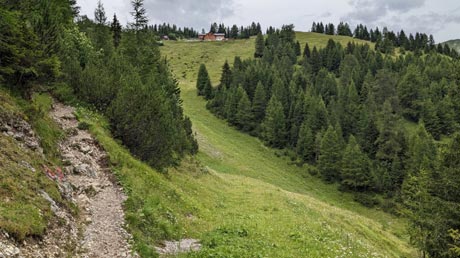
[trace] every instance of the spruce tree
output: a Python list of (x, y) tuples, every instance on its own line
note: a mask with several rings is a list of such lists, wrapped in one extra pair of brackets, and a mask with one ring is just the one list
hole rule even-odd
[(114, 47), (116, 48), (120, 45), (122, 34), (122, 27), (120, 23), (117, 18), (116, 14), (114, 14), (113, 19), (111, 26), (111, 30), (112, 34)]
[[(403, 132), (399, 126), (399, 122), (400, 120), (398, 116), (394, 111), (389, 101), (385, 101), (382, 114), (380, 133), (376, 143), (378, 149), (376, 154), (376, 158), (379, 163), (380, 167), (385, 174), (386, 172), (389, 180), (381, 188), (388, 193), (399, 188), (405, 175), (404, 174), (404, 170), (402, 166), (402, 159), (405, 141)], [(384, 176), (384, 174), (380, 174), (380, 176)]]
[(259, 123), (264, 119), (265, 115), (265, 111), (267, 104), (267, 99), (265, 89), (261, 82), (259, 81), (256, 88), (252, 106), (252, 111), (254, 118), (257, 123)]
[(254, 127), (254, 119), (251, 108), (251, 103), (248, 96), (247, 96), (246, 92), (242, 92), (242, 98), (239, 100), (238, 105), (238, 110), (236, 116), (236, 123), (239, 129), (243, 131), (247, 132), (251, 131)]
[(415, 65), (410, 65), (407, 69), (406, 73), (398, 85), (398, 94), (403, 111), (403, 115), (408, 119), (412, 121), (417, 122), (420, 117), (422, 100), (425, 99), (424, 94), (425, 88), (427, 87), (426, 83), (428, 80), (424, 78), (418, 69)]
[(337, 133), (335, 129), (331, 126), (329, 126), (323, 137), (321, 141), (320, 152), (318, 163), (318, 167), (321, 175), (324, 181), (329, 182), (335, 182), (340, 181), (340, 170), (341, 166), (342, 152)]
[(310, 48), (308, 44), (309, 43), (306, 43), (304, 48), (304, 52), (303, 53), (304, 57), (309, 58), (311, 57), (311, 53)]
[(212, 89), (210, 79), (205, 64), (201, 64), (199, 69), (196, 87), (198, 96), (205, 96), (205, 98), (208, 98), (212, 92)]
[(295, 51), (296, 56), (301, 56), (302, 53), (301, 50), (300, 42), (298, 41), (296, 41), (294, 49)]
[(97, 4), (97, 6), (94, 13), (96, 23), (100, 25), (105, 25), (107, 21), (107, 19), (103, 5), (101, 1), (99, 0)]
[(425, 170), (429, 171), (433, 171), (436, 169), (437, 153), (437, 148), (431, 135), (427, 132), (423, 123), (420, 123), (414, 135), (410, 138), (408, 146), (408, 150), (407, 154), (408, 158), (406, 162), (406, 168), (409, 174), (416, 176), (418, 176), (419, 171)]
[(228, 63), (228, 61), (225, 61), (224, 65), (222, 69), (222, 73), (220, 83), (220, 87), (230, 88), (232, 81), (232, 72)]
[(262, 130), (263, 130), (262, 134), (263, 138), (268, 145), (277, 148), (281, 148), (285, 147), (286, 139), (286, 121), (283, 107), (281, 103), (276, 96), (272, 96), (268, 104), (266, 111), (266, 115), (262, 125)]
[(341, 184), (348, 189), (356, 191), (364, 191), (370, 188), (372, 184), (372, 179), (370, 167), (370, 161), (368, 157), (362, 151), (355, 137), (351, 135), (347, 146), (345, 150), (344, 150), (341, 167), (341, 175), (342, 179)]
[(255, 51), (254, 56), (255, 58), (259, 58), (263, 57), (265, 48), (265, 44), (263, 35), (260, 33), (259, 33), (256, 38), (255, 45)]
[(134, 9), (131, 13), (134, 19), (134, 21), (131, 25), (135, 31), (139, 31), (147, 27), (148, 21), (146, 10), (144, 7), (144, 0), (132, 0), (131, 3)]
[(303, 162), (313, 163), (315, 159), (315, 137), (306, 121), (301, 126), (299, 131), (298, 140), (296, 146), (296, 152), (297, 154)]

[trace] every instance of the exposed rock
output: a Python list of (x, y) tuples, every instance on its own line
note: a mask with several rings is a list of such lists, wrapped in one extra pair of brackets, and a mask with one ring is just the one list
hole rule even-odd
[(163, 242), (163, 247), (157, 247), (155, 248), (157, 252), (161, 255), (176, 255), (176, 254), (189, 252), (198, 251), (201, 249), (201, 245), (198, 240), (194, 239), (183, 239), (179, 241), (167, 241)]
[(22, 166), (28, 169), (33, 172), (36, 172), (36, 169), (29, 164), (29, 163), (25, 161), (21, 161), (20, 164)]
[(8, 258), (19, 257), (20, 253), (20, 249), (13, 245), (8, 244), (0, 242), (0, 258)]
[(50, 203), (51, 209), (54, 214), (58, 214), (57, 213), (59, 210), (59, 208), (56, 203), (48, 194), (49, 193), (47, 193), (43, 191), (40, 192), (40, 193), (42, 197)]

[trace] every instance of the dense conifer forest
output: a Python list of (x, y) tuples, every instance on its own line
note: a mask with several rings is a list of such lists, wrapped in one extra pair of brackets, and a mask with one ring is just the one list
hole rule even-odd
[(196, 153), (198, 148), (191, 129), (191, 121), (183, 115), (178, 85), (156, 46), (157, 35), (149, 30), (147, 16), (142, 0), (132, 1), (133, 8), (132, 17), (133, 21), (128, 27), (122, 28), (115, 14), (111, 20), (105, 12), (103, 5), (99, 2), (94, 14), (94, 21), (86, 18), (81, 18), (74, 22), (78, 12), (75, 1), (22, 1), (18, 3), (10, 1), (1, 1), (1, 15), (0, 79), (11, 89), (22, 93), (26, 98), (39, 86), (54, 90), (56, 95), (64, 99), (74, 95), (84, 102), (110, 117), (113, 134), (118, 138), (131, 150), (133, 154), (157, 168), (161, 168), (176, 164), (183, 155)]
[(225, 63), (222, 69), (222, 76), (218, 86), (212, 89), (205, 65), (200, 66), (197, 86), (199, 94), (209, 100), (207, 106), (214, 114), (226, 120), (232, 125), (263, 140), (267, 146), (283, 150), (293, 161), (310, 173), (318, 176), (328, 183), (337, 183), (340, 190), (353, 192), (357, 201), (368, 206), (379, 206), (386, 210), (409, 218), (413, 243), (432, 257), (455, 257), (450, 248), (455, 243), (460, 225), (460, 171), (457, 164), (460, 159), (459, 107), (460, 99), (460, 63), (456, 56), (440, 52), (428, 40), (423, 47), (390, 55), (377, 44), (375, 51), (370, 46), (350, 43), (344, 47), (330, 39), (326, 47), (321, 49), (311, 49), (307, 43), (301, 52), (292, 25), (285, 25), (281, 30), (270, 29), (265, 39), (260, 33), (256, 40), (255, 59), (243, 60), (236, 56), (232, 67)]

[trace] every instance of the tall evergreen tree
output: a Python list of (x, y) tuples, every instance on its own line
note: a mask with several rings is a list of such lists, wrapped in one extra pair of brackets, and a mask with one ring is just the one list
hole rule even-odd
[(222, 87), (229, 88), (232, 82), (232, 72), (230, 67), (228, 63), (228, 61), (225, 61), (224, 65), (222, 69), (222, 73), (220, 83), (220, 87)]
[(389, 101), (385, 101), (383, 109), (380, 133), (376, 143), (378, 150), (376, 154), (376, 158), (382, 171), (380, 175), (384, 179), (382, 185), (382, 190), (389, 192), (400, 187), (405, 174), (404, 172), (402, 160), (404, 148), (404, 141), (405, 143), (403, 132), (399, 126), (399, 117), (394, 111)]
[(252, 111), (255, 121), (259, 123), (262, 121), (265, 116), (265, 111), (267, 104), (267, 99), (265, 89), (262, 83), (259, 81), (256, 88), (252, 106)]
[(368, 189), (372, 186), (372, 178), (370, 166), (370, 161), (366, 154), (362, 152), (360, 147), (355, 137), (351, 135), (347, 146), (345, 150), (344, 150), (341, 167), (341, 177), (342, 179), (341, 184), (345, 187), (352, 190), (357, 191), (364, 191)]
[(205, 64), (201, 64), (199, 69), (196, 87), (197, 89), (197, 93), (199, 96), (203, 96), (207, 99), (211, 97), (212, 95), (212, 88), (210, 79)]
[(338, 136), (336, 130), (331, 126), (329, 126), (323, 137), (321, 141), (320, 152), (318, 163), (318, 167), (321, 175), (323, 179), (327, 182), (335, 182), (340, 181), (340, 172), (342, 155), (342, 151)]
[(130, 24), (135, 31), (139, 31), (146, 28), (148, 21), (146, 10), (144, 7), (144, 0), (132, 0), (131, 3), (133, 7), (133, 12), (130, 12), (134, 19), (134, 22)]
[(255, 58), (259, 58), (263, 57), (265, 48), (265, 44), (263, 35), (260, 33), (259, 33), (256, 38), (255, 45), (255, 51), (254, 56)]
[(315, 161), (315, 136), (314, 136), (312, 131), (309, 126), (305, 121), (301, 126), (299, 131), (298, 140), (296, 146), (296, 152), (303, 162), (307, 162), (312, 163)]
[(242, 92), (242, 98), (239, 100), (238, 105), (238, 110), (236, 116), (236, 123), (239, 129), (246, 132), (251, 131), (253, 130), (254, 126), (253, 124), (254, 122), (253, 114), (251, 108), (251, 103), (248, 96), (247, 96), (246, 92)]
[(304, 52), (303, 53), (304, 57), (309, 58), (311, 57), (311, 53), (310, 48), (308, 44), (309, 43), (306, 43), (304, 48)]
[(113, 39), (113, 44), (115, 48), (118, 48), (119, 44), (120, 45), (122, 34), (122, 27), (118, 19), (117, 18), (116, 14), (114, 14), (113, 19), (111, 26), (112, 35)]
[(283, 107), (281, 103), (276, 96), (272, 96), (268, 104), (266, 111), (266, 115), (262, 125), (262, 130), (263, 130), (262, 134), (263, 138), (268, 145), (277, 148), (284, 148), (286, 141), (286, 121)]
[(107, 21), (107, 19), (106, 15), (105, 10), (101, 1), (99, 0), (97, 4), (97, 6), (94, 13), (96, 23), (100, 25), (105, 25)]

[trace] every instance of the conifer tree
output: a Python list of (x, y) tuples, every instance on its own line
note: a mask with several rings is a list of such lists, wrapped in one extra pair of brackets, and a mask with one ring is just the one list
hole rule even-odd
[(256, 38), (255, 45), (255, 51), (254, 56), (255, 58), (259, 58), (263, 57), (265, 48), (265, 44), (263, 35), (260, 33), (259, 33)]
[(120, 23), (117, 18), (116, 14), (114, 14), (113, 19), (111, 26), (111, 28), (113, 40), (114, 47), (116, 48), (120, 45), (122, 34), (122, 27)]
[(411, 65), (407, 68), (407, 72), (398, 85), (398, 94), (403, 111), (403, 115), (408, 119), (417, 122), (420, 117), (422, 100), (424, 99), (424, 91), (427, 86), (426, 84), (427, 80), (423, 77), (418, 68), (413, 65)]
[(222, 69), (222, 73), (220, 83), (220, 87), (222, 87), (229, 88), (232, 82), (232, 72), (229, 65), (227, 60), (226, 60)]
[(437, 149), (433, 139), (431, 135), (427, 132), (423, 123), (420, 123), (414, 135), (410, 139), (408, 146), (408, 152), (407, 154), (408, 158), (406, 162), (406, 168), (409, 174), (414, 176), (418, 176), (419, 171), (425, 170), (428, 171), (433, 171), (436, 169), (437, 153)]
[(378, 149), (376, 154), (376, 158), (380, 166), (383, 170), (382, 171), (388, 174), (388, 180), (383, 186), (383, 190), (387, 192), (399, 188), (405, 175), (401, 158), (402, 158), (404, 149), (404, 141), (405, 143), (403, 132), (398, 124), (399, 118), (395, 113), (389, 101), (385, 101), (382, 113), (382, 118), (380, 132), (379, 136), (376, 142)]
[(251, 108), (251, 103), (248, 96), (247, 96), (246, 92), (242, 92), (242, 98), (239, 100), (238, 105), (238, 110), (236, 116), (236, 123), (239, 129), (246, 132), (251, 131), (254, 127), (253, 123), (254, 119)]
[(132, 0), (131, 3), (134, 9), (131, 13), (134, 19), (134, 21), (131, 25), (135, 31), (139, 31), (147, 27), (148, 21), (146, 10), (144, 7), (144, 0)]
[(268, 145), (277, 148), (284, 148), (286, 141), (286, 121), (283, 107), (281, 103), (276, 96), (272, 96), (268, 104), (266, 111), (266, 115), (262, 125), (263, 130), (262, 134), (265, 141)]
[(276, 96), (276, 99), (281, 102), (285, 115), (287, 114), (289, 106), (289, 93), (288, 89), (280, 77), (281, 76), (275, 76), (275, 78), (272, 87), (272, 96)]
[(355, 137), (351, 135), (347, 146), (345, 150), (344, 150), (341, 167), (341, 175), (342, 179), (341, 184), (345, 187), (352, 190), (357, 191), (364, 191), (371, 187), (372, 183), (372, 179), (370, 167), (370, 161), (368, 157), (362, 151)]
[(99, 0), (97, 4), (97, 6), (94, 13), (96, 23), (100, 25), (105, 25), (107, 21), (107, 19), (104, 8), (101, 1)]
[(199, 70), (198, 75), (196, 89), (197, 87), (197, 92), (199, 96), (203, 96), (208, 99), (212, 96), (212, 88), (210, 79), (205, 64), (201, 64)]
[(304, 52), (303, 53), (304, 57), (309, 58), (311, 57), (311, 53), (310, 48), (308, 44), (309, 43), (306, 43), (304, 48)]
[(295, 50), (296, 57), (297, 56), (301, 56), (302, 53), (301, 50), (300, 42), (298, 41), (296, 41), (294, 50)]
[(310, 163), (314, 162), (315, 158), (315, 137), (306, 121), (301, 126), (299, 131), (298, 140), (296, 146), (296, 152), (303, 162), (307, 162)]
[(238, 105), (240, 100), (245, 92), (241, 85), (238, 87), (233, 87), (228, 90), (227, 91), (227, 97), (225, 101), (225, 112), (228, 122), (235, 125), (237, 123), (237, 119)]
[(310, 63), (312, 67), (312, 73), (316, 75), (320, 70), (322, 66), (321, 56), (320, 56), (318, 51), (316, 47), (317, 46), (314, 46), (311, 54)]
[(265, 116), (265, 111), (267, 103), (267, 99), (265, 89), (262, 83), (259, 81), (256, 88), (252, 106), (252, 111), (254, 118), (257, 123), (261, 122)]
[(327, 182), (333, 182), (340, 181), (340, 170), (341, 166), (342, 152), (337, 133), (335, 129), (331, 126), (329, 126), (323, 137), (321, 141), (320, 152), (318, 163), (318, 167), (321, 175), (323, 179)]

